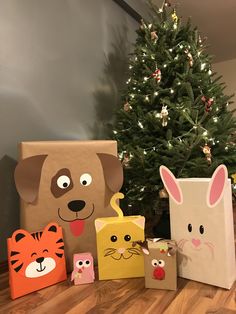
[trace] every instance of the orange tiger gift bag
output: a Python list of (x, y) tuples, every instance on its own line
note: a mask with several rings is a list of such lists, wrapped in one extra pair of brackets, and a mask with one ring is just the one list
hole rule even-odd
[(14, 299), (32, 292), (57, 283), (67, 279), (64, 250), (64, 245), (62, 232), (62, 228), (56, 223), (50, 223), (45, 227), (43, 231), (32, 233), (30, 233), (22, 229), (17, 230), (13, 233), (12, 237), (7, 239), (8, 251), (9, 279), (11, 298)]

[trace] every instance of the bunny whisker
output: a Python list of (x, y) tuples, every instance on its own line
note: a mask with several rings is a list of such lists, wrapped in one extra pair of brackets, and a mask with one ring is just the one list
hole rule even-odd
[(178, 243), (178, 247), (181, 251), (182, 250), (186, 242), (188, 242), (188, 240), (186, 239), (181, 239)]
[(204, 243), (209, 249), (211, 253), (213, 259), (214, 257), (214, 245), (210, 242), (204, 242)]

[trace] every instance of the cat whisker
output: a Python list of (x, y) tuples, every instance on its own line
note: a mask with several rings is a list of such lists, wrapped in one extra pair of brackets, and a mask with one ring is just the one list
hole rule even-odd
[(112, 255), (116, 252), (116, 249), (112, 248), (109, 248), (105, 249), (105, 252), (104, 257)]
[(128, 248), (127, 251), (132, 254), (136, 255), (140, 255), (141, 252), (140, 249), (136, 248)]

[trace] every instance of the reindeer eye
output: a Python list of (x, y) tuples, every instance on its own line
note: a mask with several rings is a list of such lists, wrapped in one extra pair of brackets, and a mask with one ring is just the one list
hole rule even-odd
[(163, 268), (165, 265), (165, 264), (164, 260), (159, 260), (158, 262), (159, 266)]
[(153, 267), (157, 267), (158, 265), (158, 260), (157, 259), (153, 259), (151, 262), (151, 263)]
[(112, 242), (116, 242), (117, 241), (117, 237), (114, 235), (113, 236), (112, 235), (110, 239)]
[(202, 235), (204, 232), (204, 226), (202, 225), (200, 225), (199, 230), (199, 231)]
[(190, 224), (188, 224), (188, 231), (191, 232), (192, 232), (192, 225)]

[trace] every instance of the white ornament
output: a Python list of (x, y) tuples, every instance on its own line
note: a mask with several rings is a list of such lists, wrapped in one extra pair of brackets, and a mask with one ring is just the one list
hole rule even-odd
[(160, 116), (162, 120), (162, 125), (163, 127), (167, 126), (168, 120), (168, 113), (167, 106), (163, 105), (160, 115)]

